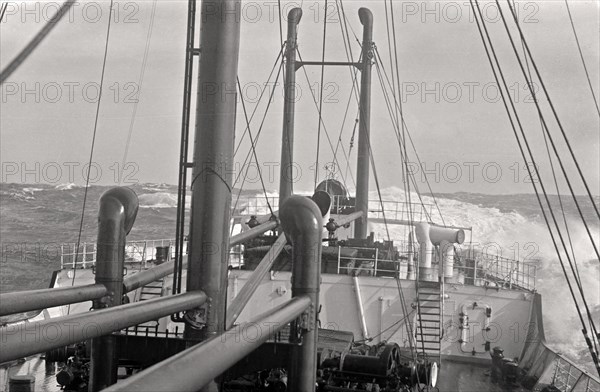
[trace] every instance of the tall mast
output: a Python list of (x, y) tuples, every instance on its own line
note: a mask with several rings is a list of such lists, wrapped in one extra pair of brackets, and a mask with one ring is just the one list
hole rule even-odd
[(371, 98), (370, 94), (373, 51), (372, 33), (373, 27), (373, 16), (370, 10), (366, 8), (359, 8), (359, 16), (363, 29), (362, 55), (361, 72), (360, 109), (360, 115), (357, 158), (357, 178), (356, 201), (356, 210), (363, 212), (363, 216), (355, 221), (354, 234), (354, 238), (366, 238), (367, 230), (368, 201), (369, 183), (370, 153), (370, 114)]
[(288, 197), (292, 195), (293, 174), (294, 115), (295, 106), (296, 64), (297, 36), (297, 27), (302, 15), (302, 10), (299, 8), (293, 8), (288, 15), (288, 23), (287, 40), (285, 54), (286, 60), (284, 94), (284, 115), (282, 133), (281, 164), (280, 173), (279, 207)]
[(203, 0), (201, 7), (201, 52), (199, 68), (192, 190), (187, 283), (187, 291), (203, 290), (209, 298), (204, 307), (186, 314), (185, 337), (202, 341), (224, 331), (226, 307), (227, 277), (234, 135), (236, 106), (236, 82), (238, 66), (241, 12), (240, 0)]

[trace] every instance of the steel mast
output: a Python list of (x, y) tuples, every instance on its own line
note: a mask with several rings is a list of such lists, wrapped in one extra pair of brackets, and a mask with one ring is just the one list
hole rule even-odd
[(286, 60), (284, 94), (284, 115), (282, 133), (279, 202), (280, 208), (287, 198), (292, 195), (293, 179), (293, 167), (294, 123), (295, 103), (296, 69), (297, 32), (298, 24), (302, 16), (302, 10), (299, 8), (293, 8), (288, 14), (288, 25), (285, 55)]
[(367, 229), (370, 156), (370, 119), (371, 97), (370, 91), (371, 85), (371, 75), (373, 60), (373, 44), (372, 40), (373, 20), (373, 16), (370, 10), (366, 8), (359, 8), (359, 17), (363, 27), (362, 57), (361, 68), (360, 115), (357, 160), (357, 169), (356, 210), (363, 212), (362, 217), (355, 221), (354, 232), (354, 238), (366, 238)]
[(204, 306), (186, 314), (185, 338), (203, 341), (224, 331), (226, 307), (227, 275), (233, 158), (233, 151), (237, 92), (236, 87), (238, 64), (241, 15), (241, 0), (203, 0), (201, 6), (201, 52), (199, 68), (194, 154), (187, 282), (187, 291), (203, 290), (209, 298)]

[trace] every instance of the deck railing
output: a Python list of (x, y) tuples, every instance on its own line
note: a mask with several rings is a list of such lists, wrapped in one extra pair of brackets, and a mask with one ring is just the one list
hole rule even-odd
[[(468, 285), (481, 286), (492, 286), (510, 289), (523, 289), (533, 291), (536, 286), (536, 264), (515, 260), (485, 253), (480, 253), (469, 259), (462, 257), (455, 259), (454, 270), (454, 282)], [(379, 249), (351, 247), (361, 253), (372, 253), (367, 257), (342, 256), (342, 247), (338, 247), (337, 273), (347, 274), (350, 270), (372, 276), (387, 275), (395, 272), (400, 279), (408, 279), (408, 258), (413, 256), (415, 269), (419, 252), (418, 245), (414, 244), (414, 253), (409, 253), (405, 244), (399, 243), (397, 248), (399, 249), (399, 260), (392, 260), (380, 257), (382, 253)], [(435, 249), (432, 253), (432, 276), (437, 278), (440, 269)]]
[(541, 390), (547, 386), (552, 385), (562, 392), (600, 392), (600, 380), (579, 365), (547, 346), (545, 342), (541, 341), (536, 344), (529, 345), (522, 356), (520, 366), (526, 374), (535, 384), (531, 390)]
[[(78, 250), (76, 243), (65, 243), (60, 245), (61, 254), (60, 258), (61, 264), (61, 269), (67, 269), (76, 267), (81, 268), (90, 268), (95, 265), (97, 247), (96, 243), (85, 242), (80, 244)], [(153, 239), (151, 240), (127, 241), (126, 246), (126, 261), (139, 263), (145, 266), (148, 261), (156, 259), (157, 252), (156, 248), (170, 246), (170, 258), (175, 257), (174, 239)], [(183, 248), (186, 249), (187, 241)]]
[[(351, 257), (342, 255), (342, 247), (337, 247), (337, 274), (350, 274), (354, 273), (361, 274), (365, 274), (371, 276), (381, 276), (379, 275), (394, 276), (403, 279), (407, 279), (408, 267), (408, 262), (406, 258), (397, 260), (392, 260), (381, 256), (382, 252), (378, 249), (369, 248), (351, 247), (359, 252), (365, 252), (374, 253), (373, 257)], [(347, 247), (343, 249), (349, 249)]]
[[(369, 200), (368, 205), (370, 218), (384, 219), (397, 220), (429, 221), (432, 213), (433, 205), (431, 204), (412, 203), (400, 201), (389, 201)], [(235, 215), (245, 216), (256, 215), (264, 215), (270, 213), (269, 206), (274, 210), (278, 209), (279, 197), (249, 196), (240, 198), (235, 208)], [(341, 196), (332, 197), (331, 212), (337, 214), (353, 212), (355, 206), (348, 198)]]
[[(523, 289), (533, 291), (536, 287), (536, 265), (531, 262), (525, 262), (495, 255), (484, 252), (469, 252), (470, 256), (460, 258), (459, 262), (455, 264), (458, 282), (470, 285), (481, 286), (492, 285), (510, 289)], [(371, 248), (353, 248), (360, 252), (375, 252), (370, 258), (342, 256), (341, 248), (338, 248), (337, 273), (344, 274), (353, 269), (372, 276), (387, 275), (395, 272), (400, 279), (407, 279), (408, 263), (408, 244), (404, 241), (396, 243), (400, 253), (400, 260), (396, 261), (382, 258), (379, 250)], [(126, 260), (130, 262), (139, 263), (141, 268), (147, 268), (148, 261), (156, 260), (156, 248), (170, 246), (170, 257), (174, 259), (175, 253), (174, 247), (175, 239), (156, 239), (154, 240), (128, 241), (126, 248)], [(85, 242), (79, 246), (79, 252), (75, 252), (76, 245), (72, 243), (61, 245), (61, 269), (69, 269), (74, 267), (77, 256), (77, 268), (92, 268), (95, 264), (95, 258), (96, 244)], [(236, 245), (230, 249), (230, 265), (234, 268), (239, 268), (244, 264), (243, 257), (243, 245)], [(437, 254), (433, 251), (433, 274), (437, 277), (438, 271)], [(415, 243), (413, 257), (417, 257), (419, 250)], [(354, 261), (353, 266), (349, 267), (350, 261)], [(187, 249), (186, 241), (183, 249)]]
[(431, 217), (433, 205), (425, 203), (425, 204), (394, 201), (387, 201), (369, 200), (368, 206), (369, 210), (369, 217), (383, 219), (385, 215), (386, 220), (420, 221), (431, 221)]
[[(154, 239), (150, 240), (128, 241), (126, 245), (126, 262), (132, 263), (139, 263), (141, 268), (148, 268), (148, 262), (156, 260), (157, 256), (157, 247), (169, 247), (170, 260), (175, 257), (175, 239)], [(79, 250), (76, 252), (76, 243), (66, 243), (60, 245), (61, 255), (60, 254), (61, 265), (61, 269), (71, 269), (77, 266), (77, 268), (92, 268), (96, 262), (96, 253), (97, 247), (96, 243), (86, 242), (79, 245)], [(239, 244), (232, 247), (230, 251), (230, 263), (233, 268), (239, 268), (243, 263), (243, 245)], [(184, 253), (187, 253), (187, 240), (184, 243)]]

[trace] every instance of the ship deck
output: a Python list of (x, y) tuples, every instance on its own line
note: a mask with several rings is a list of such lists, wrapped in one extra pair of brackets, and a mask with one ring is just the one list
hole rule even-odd
[(56, 372), (56, 363), (47, 363), (39, 354), (25, 359), (4, 364), (0, 368), (0, 391), (9, 391), (9, 381), (11, 376), (18, 375), (29, 375), (34, 377), (35, 381), (35, 391), (43, 391), (48, 392), (61, 390), (59, 385), (57, 384), (55, 376)]
[(491, 364), (486, 365), (475, 363), (470, 363), (455, 361), (448, 359), (442, 360), (443, 365), (439, 373), (437, 386), (440, 392), (480, 392), (484, 391), (495, 392), (506, 392), (511, 391), (516, 392), (529, 391), (518, 385), (508, 385), (501, 383), (496, 383), (491, 380)]
[[(484, 391), (495, 392), (523, 392), (528, 390), (516, 385), (506, 385), (492, 382), (490, 366), (481, 364), (461, 362), (445, 359), (438, 378), (437, 386), (440, 392), (480, 392)], [(38, 356), (34, 356), (25, 361), (20, 361), (12, 364), (11, 366), (2, 368), (0, 372), (0, 384), (3, 390), (8, 390), (8, 381), (9, 375), (31, 373), (35, 378), (35, 390), (42, 391), (60, 391), (60, 387), (57, 385), (55, 377), (56, 368), (53, 363), (47, 367), (44, 360)]]

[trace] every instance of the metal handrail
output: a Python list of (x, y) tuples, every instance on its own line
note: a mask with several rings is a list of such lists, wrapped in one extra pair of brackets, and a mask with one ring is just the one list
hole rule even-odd
[(45, 289), (6, 293), (0, 294), (0, 316), (2, 316), (24, 312), (43, 309), (98, 299), (104, 297), (108, 292), (106, 286), (102, 284), (90, 284), (88, 285)]
[(115, 307), (56, 318), (30, 323), (24, 323), (0, 328), (0, 363), (22, 358), (27, 356), (102, 336), (151, 320), (196, 307), (204, 303), (207, 299), (205, 294), (201, 292), (192, 292), (149, 300)]
[[(311, 302), (307, 296), (303, 296), (292, 299), (283, 305), (260, 316), (255, 320), (243, 323), (202, 343), (181, 352), (104, 390), (104, 392), (114, 392), (121, 391), (133, 392), (186, 390), (187, 391), (198, 390), (269, 339), (290, 322), (304, 312)], [(251, 330), (258, 337), (251, 339), (243, 339), (244, 334)], [(190, 371), (189, 364), (197, 364), (204, 367), (196, 367), (196, 371)], [(210, 357), (210, 361), (205, 360)]]

